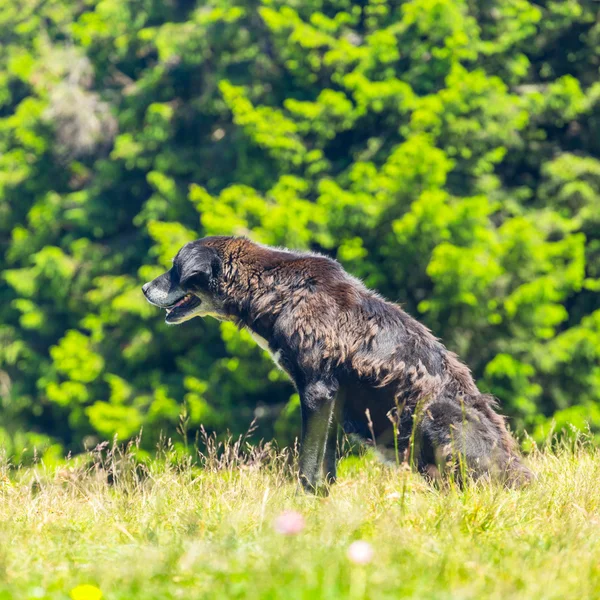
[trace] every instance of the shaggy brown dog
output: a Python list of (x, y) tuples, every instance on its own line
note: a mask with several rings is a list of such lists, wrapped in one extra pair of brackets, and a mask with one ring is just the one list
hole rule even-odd
[(247, 329), (293, 381), (301, 397), (302, 424), (300, 478), (305, 489), (315, 491), (321, 483), (335, 481), (337, 422), (345, 431), (377, 445), (387, 456), (408, 457), (421, 473), (434, 477), (450, 472), (460, 479), (467, 472), (475, 477), (494, 475), (511, 484), (528, 481), (532, 475), (523, 465), (492, 397), (480, 394), (468, 369), (419, 322), (348, 275), (336, 261), (319, 255), (268, 247), (237, 237), (209, 237), (185, 245), (175, 257), (172, 269), (142, 287), (148, 301), (167, 310), (166, 323), (176, 324), (197, 316), (211, 316), (223, 320), (230, 320)]

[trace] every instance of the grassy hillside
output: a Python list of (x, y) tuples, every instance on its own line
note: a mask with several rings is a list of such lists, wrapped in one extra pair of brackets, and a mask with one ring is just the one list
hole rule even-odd
[[(167, 450), (160, 459), (139, 467), (131, 452), (98, 452), (82, 462), (59, 467), (11, 468), (4, 463), (0, 475), (0, 595), (1, 599), (33, 598), (93, 600), (101, 591), (105, 599), (224, 598), (486, 598), (591, 598), (600, 595), (600, 451), (581, 444), (532, 454), (528, 462), (539, 475), (538, 481), (526, 490), (515, 491), (484, 485), (438, 492), (406, 470), (384, 466), (368, 456), (343, 460), (340, 479), (328, 498), (313, 498), (297, 494), (286, 456), (268, 448), (254, 449), (249, 457), (240, 459), (240, 443), (218, 460), (214, 451), (200, 461), (203, 467), (175, 460)], [(305, 527), (296, 534), (280, 533), (274, 523), (283, 510), (301, 513)], [(369, 541), (375, 553), (370, 564), (354, 564), (348, 555), (349, 545), (356, 540)]]

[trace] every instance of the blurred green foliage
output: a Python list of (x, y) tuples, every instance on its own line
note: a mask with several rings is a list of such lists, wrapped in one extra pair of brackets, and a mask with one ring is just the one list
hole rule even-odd
[(296, 430), (298, 400), (289, 384), (247, 336), (228, 324), (198, 320), (168, 329), (160, 313), (144, 301), (139, 286), (165, 269), (182, 243), (206, 234), (247, 234), (264, 243), (316, 249), (338, 258), (345, 267), (423, 321), (471, 366), (482, 389), (497, 394), (514, 428), (524, 428), (543, 439), (553, 422), (600, 429), (600, 7), (595, 0), (203, 0), (21, 0), (0, 0), (0, 311), (0, 443), (12, 452), (48, 441), (74, 450), (116, 434), (123, 440), (144, 429), (144, 442), (151, 447), (162, 432), (174, 434), (184, 404), (188, 426), (245, 430), (256, 413), (262, 434), (289, 442)]

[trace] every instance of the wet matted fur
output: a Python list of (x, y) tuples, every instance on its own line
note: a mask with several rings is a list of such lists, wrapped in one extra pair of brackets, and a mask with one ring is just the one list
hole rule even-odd
[(166, 323), (177, 324), (196, 316), (211, 316), (244, 326), (294, 382), (301, 399), (302, 429), (299, 479), (307, 490), (316, 490), (322, 482), (332, 483), (336, 475), (336, 435), (338, 423), (346, 432), (375, 444), (387, 457), (408, 457), (422, 474), (436, 478), (449, 472), (460, 478), (467, 472), (473, 477), (494, 476), (512, 485), (529, 481), (531, 474), (523, 465), (502, 417), (495, 412), (496, 402), (491, 396), (479, 393), (468, 368), (421, 324), (397, 306), (387, 301), (345, 272), (339, 263), (325, 256), (264, 246), (242, 237), (212, 236), (185, 245), (178, 253), (170, 270), (142, 287), (149, 302), (167, 310)]

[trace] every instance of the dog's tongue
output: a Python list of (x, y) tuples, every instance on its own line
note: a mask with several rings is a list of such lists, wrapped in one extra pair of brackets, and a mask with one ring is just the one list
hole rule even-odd
[(190, 299), (190, 295), (188, 294), (187, 294), (175, 304), (169, 308), (165, 309), (167, 314), (168, 314), (174, 309), (184, 304)]
[(177, 307), (185, 303), (190, 299), (190, 295), (189, 294), (185, 296), (173, 306), (173, 308)]

